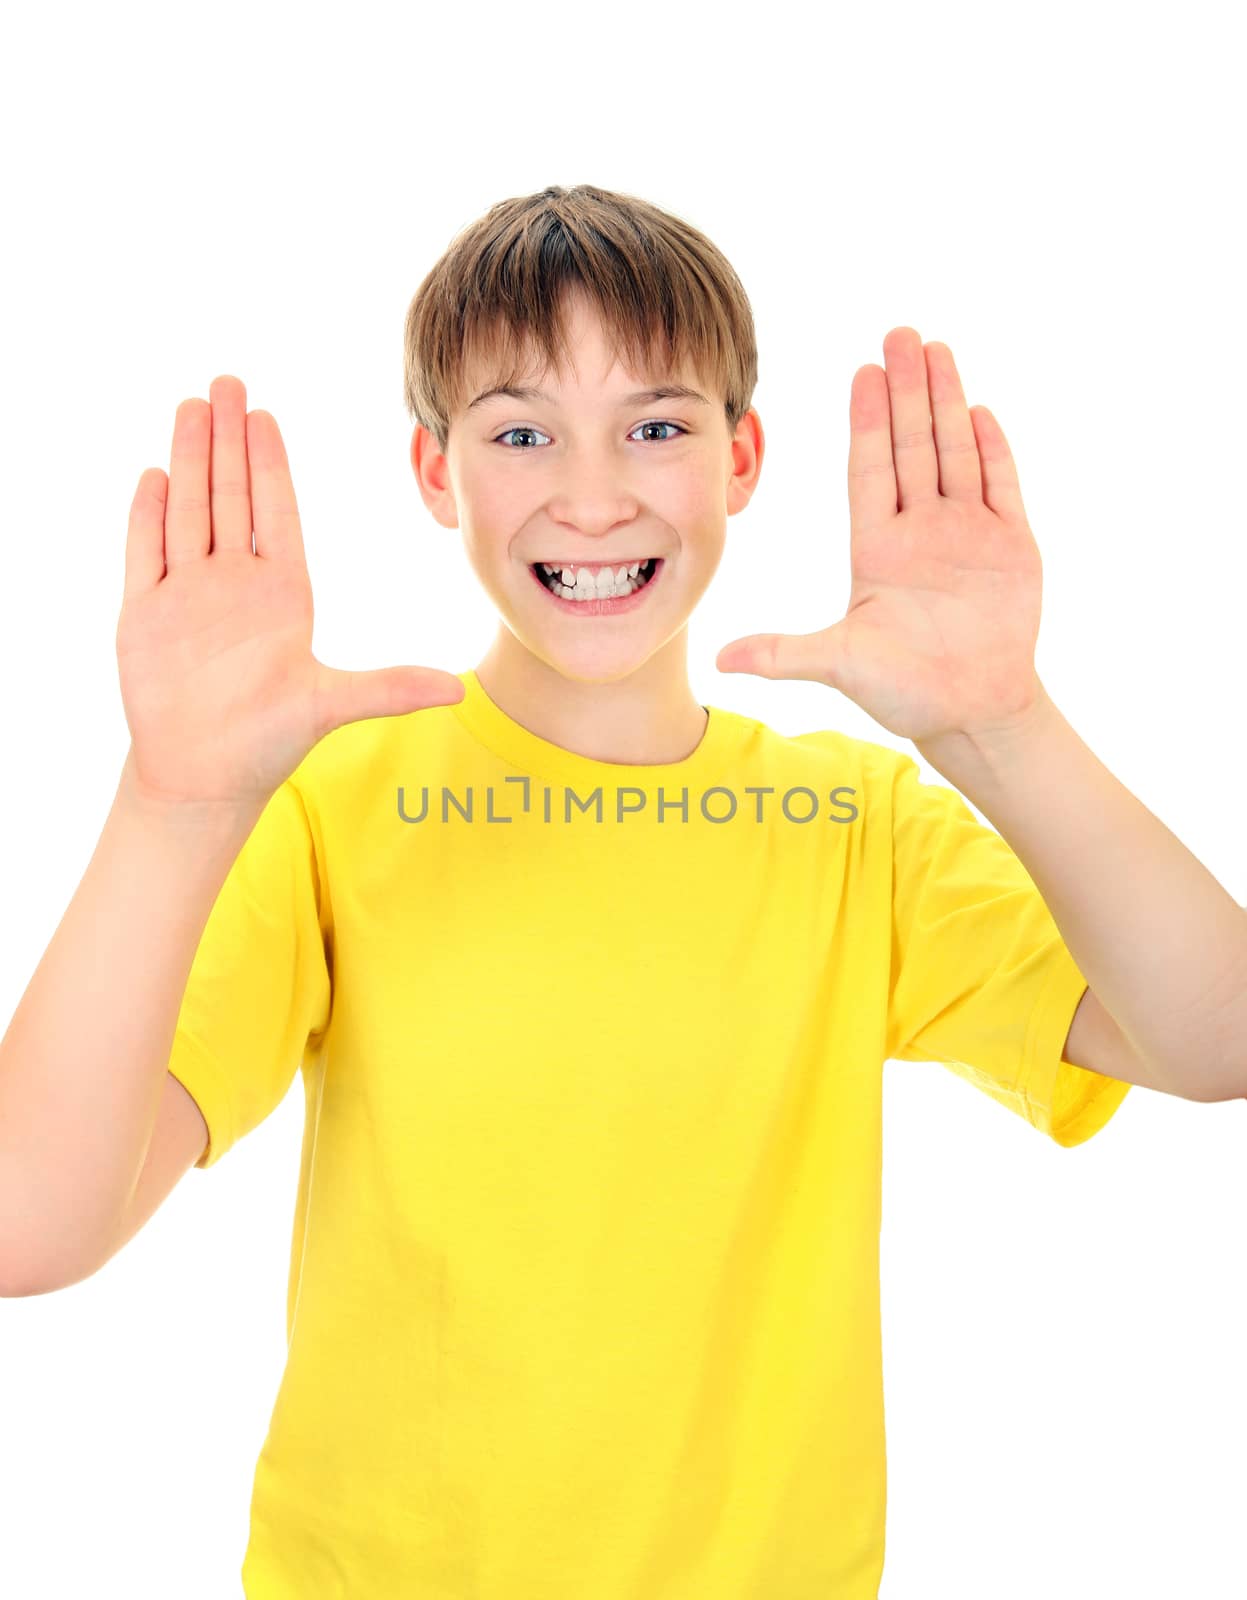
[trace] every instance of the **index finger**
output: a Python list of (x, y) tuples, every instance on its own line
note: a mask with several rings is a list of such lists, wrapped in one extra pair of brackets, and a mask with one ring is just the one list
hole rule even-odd
[(255, 553), (262, 557), (306, 561), (300, 520), (285, 447), (275, 419), (265, 410), (252, 410), (246, 416), (247, 455), (251, 473), (251, 498)]
[(886, 374), (879, 365), (871, 363), (858, 369), (852, 381), (850, 399), (850, 448), (848, 464), (848, 489), (851, 532), (879, 525), (898, 514), (898, 490), (894, 466), (890, 404)]

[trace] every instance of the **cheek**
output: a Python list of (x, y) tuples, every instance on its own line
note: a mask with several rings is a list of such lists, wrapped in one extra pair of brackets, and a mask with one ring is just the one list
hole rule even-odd
[(486, 529), (505, 527), (514, 523), (517, 518), (528, 514), (537, 497), (533, 486), (504, 480), (483, 478), (474, 484), (469, 497), (472, 519), (476, 526)]
[(726, 504), (723, 485), (712, 473), (702, 470), (670, 486), (670, 491), (655, 509), (688, 541), (694, 541), (710, 555), (721, 550), (726, 534)]
[(466, 552), (478, 570), (505, 557), (512, 541), (539, 508), (540, 501), (510, 486), (487, 486), (478, 482), (466, 497), (459, 502), (460, 530)]
[(673, 464), (663, 473), (654, 475), (648, 482), (640, 480), (633, 485), (642, 512), (648, 509), (675, 528), (694, 533), (715, 520), (722, 500), (722, 488), (706, 464), (690, 457), (687, 462)]

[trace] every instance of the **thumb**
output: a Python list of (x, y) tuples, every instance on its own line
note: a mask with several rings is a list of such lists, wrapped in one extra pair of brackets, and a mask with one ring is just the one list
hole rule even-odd
[(772, 633), (746, 636), (725, 645), (716, 658), (716, 667), (723, 672), (744, 672), (770, 679), (803, 679), (837, 687), (837, 671), (841, 638), (838, 624), (803, 636)]
[(439, 669), (415, 666), (404, 666), (360, 671), (335, 669), (319, 664), (314, 689), (317, 725), (321, 736), (346, 723), (367, 718), (401, 715), (420, 709), (457, 703), (466, 696), (462, 683), (455, 675)]

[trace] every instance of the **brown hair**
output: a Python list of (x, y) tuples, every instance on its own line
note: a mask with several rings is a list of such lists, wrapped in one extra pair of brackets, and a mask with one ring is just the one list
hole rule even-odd
[(600, 315), (616, 359), (636, 373), (672, 375), (689, 366), (723, 398), (729, 435), (748, 411), (757, 379), (757, 353), (751, 305), (735, 270), (711, 241), (686, 221), (639, 198), (582, 184), (569, 189), (551, 186), (531, 195), (500, 201), (457, 235), (421, 284), (407, 310), (404, 339), (404, 398), (410, 417), (427, 428), (445, 454), (451, 419), (469, 399), (463, 389), (467, 366), (481, 360), (497, 386), (521, 383), (532, 350), (539, 349), (551, 370), (570, 363), (564, 316), (568, 290), (583, 290)]

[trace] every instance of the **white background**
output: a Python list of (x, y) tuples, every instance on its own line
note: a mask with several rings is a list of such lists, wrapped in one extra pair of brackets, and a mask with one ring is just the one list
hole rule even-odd
[[(476, 665), (496, 625), (458, 542), (423, 509), (407, 457), (411, 426), (402, 404), (402, 322), (411, 295), (454, 233), (501, 198), (583, 181), (644, 196), (706, 231), (739, 271), (755, 310), (767, 455), (759, 488), (690, 627), (690, 671), (699, 699), (760, 717), (786, 733), (826, 726), (907, 748), (833, 690), (715, 672), (720, 645), (749, 631), (810, 631), (842, 616), (848, 595), (846, 470), (850, 376), (900, 323), (952, 345), (971, 404), (989, 404), (1010, 438), (1045, 570), (1040, 676), (1079, 734), (1236, 897), (1247, 902), (1240, 818), (1244, 423), (1239, 59), (1212, 8), (860, 8), (512, 5), (337, 11), (217, 5), (21, 8), (0, 67), (4, 215), (0, 672), (4, 698), (0, 1022), (6, 1025), (91, 856), (128, 744), (113, 655), (129, 501), (145, 466), (167, 467), (175, 406), (228, 371), (280, 422), (292, 464), (316, 599), (315, 654), (333, 666)], [(889, 1507), (884, 1598), (1240, 1600), (1247, 1590), (1241, 1516), (1247, 1497), (1247, 1296), (1243, 1284), (1247, 1104), (1202, 1105), (1134, 1088), (1108, 1129), (1067, 1152), (937, 1065), (887, 1066), (883, 1272)], [(283, 1369), (286, 1269), (304, 1103), (299, 1078), (279, 1110), (209, 1173), (193, 1171), (135, 1240), (96, 1276), (59, 1294), (0, 1302), (0, 1590), (34, 1600), (112, 1589), (133, 1599), (237, 1595), (254, 1465)]]

